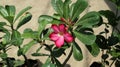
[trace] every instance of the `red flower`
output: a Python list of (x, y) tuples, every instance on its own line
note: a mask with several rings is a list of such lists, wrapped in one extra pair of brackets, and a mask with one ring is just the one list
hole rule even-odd
[(70, 33), (66, 31), (66, 28), (64, 24), (59, 24), (59, 26), (55, 24), (54, 25), (53, 23), (52, 28), (54, 32), (51, 33), (49, 37), (50, 37), (50, 39), (54, 41), (57, 48), (58, 47), (59, 48), (64, 45), (64, 41), (67, 41), (65, 42), (69, 43), (73, 41), (73, 37)]

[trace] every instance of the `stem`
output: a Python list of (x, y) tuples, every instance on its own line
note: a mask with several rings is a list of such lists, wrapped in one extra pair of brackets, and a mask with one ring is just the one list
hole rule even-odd
[(72, 46), (70, 52), (68, 56), (63, 63), (63, 67), (64, 67), (69, 60), (72, 55), (73, 50)]
[[(23, 63), (27, 65), (27, 67), (30, 67), (30, 65), (26, 56), (27, 55), (21, 55), (24, 57), (25, 63)], [(18, 48), (20, 49), (22, 47), (19, 46)]]
[(30, 63), (29, 63), (27, 58), (26, 55), (21, 55), (23, 56), (25, 60), (25, 65), (26, 63), (27, 67), (30, 67)]
[(109, 67), (112, 67), (113, 63), (117, 60), (115, 58), (112, 63), (111, 63)]
[(11, 24), (11, 28), (13, 32), (14, 29), (13, 24)]
[(51, 49), (48, 45), (44, 44), (44, 47), (45, 45), (47, 49), (48, 47), (48, 51), (49, 49), (51, 56), (51, 60), (53, 64), (54, 62), (54, 58), (53, 60), (54, 56), (52, 54), (52, 50)]

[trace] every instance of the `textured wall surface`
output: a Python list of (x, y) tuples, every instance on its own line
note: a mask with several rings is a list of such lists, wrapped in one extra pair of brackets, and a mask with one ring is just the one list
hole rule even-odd
[[(51, 6), (50, 1), (51, 0), (0, 0), (0, 5), (15, 5), (16, 7), (17, 13), (22, 9), (28, 6), (33, 6), (31, 7), (33, 8), (28, 11), (31, 12), (33, 15), (33, 17), (30, 22), (21, 28), (20, 29), (21, 33), (22, 32), (24, 28), (33, 28), (31, 29), (36, 30), (38, 25), (37, 21), (39, 16), (43, 14), (50, 15), (51, 15), (55, 12)], [(90, 64), (94, 61), (98, 61), (102, 60), (100, 58), (100, 56), (96, 57), (91, 56), (89, 52), (88, 51), (82, 43), (78, 41), (79, 44), (82, 49), (84, 57), (85, 58), (81, 61), (75, 61), (74, 58), (71, 57), (70, 61), (67, 63), (72, 67), (89, 67)], [(83, 12), (85, 13), (86, 12), (92, 11), (107, 10), (111, 8), (107, 5), (109, 4), (106, 4), (105, 0), (89, 0), (89, 5), (90, 5), (87, 10)], [(28, 51), (27, 56), (29, 58), (37, 59), (37, 58), (44, 63), (45, 62), (45, 58), (47, 57), (32, 57), (30, 54), (33, 52), (35, 52), (36, 48), (37, 47), (40, 45), (35, 45)], [(12, 49), (11, 49), (7, 52), (11, 55), (8, 56), (12, 57), (16, 57), (20, 59), (24, 59), (21, 57), (17, 57), (16, 54), (17, 49), (14, 48), (16, 47), (12, 47)], [(104, 27), (100, 27), (98, 31), (98, 29), (94, 29), (96, 30), (96, 33), (100, 31), (101, 29), (102, 31)], [(65, 59), (65, 56), (61, 56), (63, 57), (58, 58), (62, 61)], [(26, 43), (30, 40), (26, 40), (25, 43)], [(0, 16), (0, 20), (4, 20), (1, 18)], [(65, 52), (69, 52), (69, 48), (68, 50)], [(43, 52), (45, 52), (44, 49)]]

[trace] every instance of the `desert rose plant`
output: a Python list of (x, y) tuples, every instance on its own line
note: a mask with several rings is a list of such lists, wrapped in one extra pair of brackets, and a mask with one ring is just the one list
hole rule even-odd
[[(80, 47), (78, 42), (75, 40), (78, 40), (82, 42), (86, 47), (92, 55), (96, 57), (99, 54), (100, 50), (104, 51), (108, 50), (107, 52), (117, 59), (118, 59), (119, 54), (118, 52), (115, 56), (114, 54), (116, 49), (112, 49), (111, 46), (115, 45), (118, 47), (118, 45), (116, 45), (119, 41), (119, 37), (116, 35), (117, 36), (113, 36), (113, 34), (108, 38), (107, 38), (101, 35), (104, 34), (108, 35), (106, 34), (110, 31), (106, 28), (108, 27), (107, 25), (109, 25), (113, 26), (113, 28), (118, 24), (114, 23), (104, 23), (102, 17), (105, 16), (109, 20), (114, 19), (111, 21), (118, 21), (120, 18), (119, 16), (116, 16), (115, 18), (111, 18), (111, 13), (113, 17), (113, 13), (110, 11), (98, 11), (100, 12), (92, 11), (87, 13), (82, 16), (83, 11), (88, 7), (88, 3), (87, 0), (78, 0), (75, 2), (74, 3), (70, 0), (63, 0), (65, 1), (59, 0), (51, 0), (52, 7), (53, 7), (56, 12), (52, 15), (54, 16), (45, 15), (41, 15), (38, 19), (38, 29), (34, 31), (30, 28), (28, 28), (24, 29), (24, 32), (19, 31), (19, 27), (20, 29), (22, 26), (30, 21), (32, 17), (32, 15), (30, 12), (26, 12), (32, 7), (27, 7), (22, 10), (17, 14), (16, 15), (16, 11), (15, 6), (9, 5), (4, 6), (0, 6), (0, 15), (7, 21), (3, 22), (0, 22), (0, 33), (3, 33), (3, 37), (1, 34), (0, 37), (0, 56), (2, 60), (1, 62), (2, 66), (13, 67), (35, 67), (36, 64), (32, 65), (31, 64), (26, 56), (26, 52), (34, 45), (39, 43), (39, 47), (37, 48), (35, 53), (31, 54), (33, 56), (44, 56), (49, 57), (47, 58), (45, 63), (41, 65), (43, 67), (64, 67), (69, 60), (71, 58), (72, 54), (76, 61), (80, 61), (82, 60), (84, 55), (82, 53), (81, 47)], [(17, 60), (15, 57), (11, 58), (7, 52), (12, 47), (10, 46), (14, 46), (18, 49), (17, 54), (18, 56), (22, 56), (24, 57), (24, 61), (22, 60)], [(106, 25), (105, 32), (104, 30), (102, 33), (102, 31), (98, 34), (95, 35), (94, 32), (93, 28), (96, 28), (102, 25), (102, 24)], [(66, 55), (66, 52), (64, 52), (68, 49), (70, 49), (70, 51), (66, 57), (67, 58), (63, 61), (58, 60), (58, 58), (62, 55)], [(107, 54), (102, 53), (102, 65), (107, 62), (106, 59)], [(24, 40), (26, 40), (27, 39), (31, 39), (31, 40), (28, 44), (24, 44)], [(43, 48), (50, 53), (48, 53), (40, 52), (40, 50)], [(52, 43), (53, 44), (48, 44), (47, 41), (51, 41)], [(106, 14), (106, 12), (111, 12), (108, 14)], [(117, 3), (117, 0), (115, 0), (115, 3)], [(113, 41), (111, 43), (111, 40), (115, 40)], [(14, 24), (17, 23), (17, 26)], [(119, 4), (118, 2), (118, 6), (119, 8)], [(108, 48), (108, 44), (110, 44), (109, 46)], [(36, 66), (39, 67), (41, 67), (40, 66)], [(110, 17), (109, 15), (110, 13)], [(116, 56), (117, 54), (117, 58)]]

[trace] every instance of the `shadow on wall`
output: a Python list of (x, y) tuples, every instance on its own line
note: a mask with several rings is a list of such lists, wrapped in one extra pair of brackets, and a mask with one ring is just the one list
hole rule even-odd
[[(112, 12), (116, 13), (116, 9), (115, 4), (114, 4), (108, 0), (104, 0), (106, 4), (107, 4), (111, 11), (114, 11)], [(120, 32), (120, 22), (119, 20), (117, 28), (118, 28)], [(118, 12), (118, 16), (120, 16), (120, 9)]]

